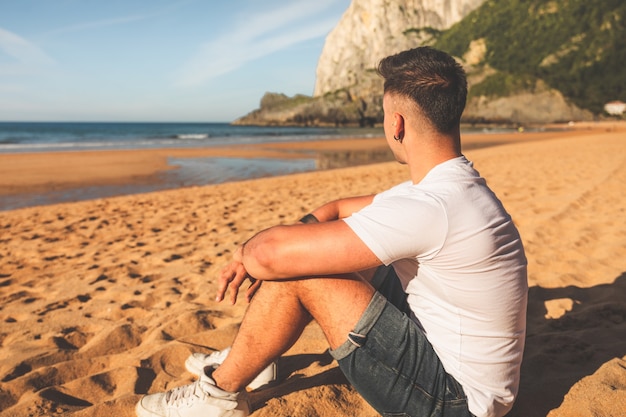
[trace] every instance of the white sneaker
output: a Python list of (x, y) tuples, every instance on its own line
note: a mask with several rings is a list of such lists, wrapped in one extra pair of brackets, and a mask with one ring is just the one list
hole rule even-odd
[[(188, 371), (195, 375), (204, 375), (204, 368), (207, 366), (219, 365), (224, 361), (230, 351), (230, 347), (221, 351), (217, 351), (210, 354), (194, 353), (189, 356), (185, 362), (185, 366)], [(257, 376), (248, 386), (251, 390), (255, 390), (277, 380), (277, 366), (276, 362), (272, 362), (270, 365), (260, 372)]]
[(191, 384), (176, 388), (166, 392), (143, 396), (136, 406), (136, 413), (138, 417), (247, 417), (250, 413), (249, 406), (244, 393), (241, 399), (239, 393), (231, 393), (218, 388), (210, 377), (203, 374), (199, 380)]

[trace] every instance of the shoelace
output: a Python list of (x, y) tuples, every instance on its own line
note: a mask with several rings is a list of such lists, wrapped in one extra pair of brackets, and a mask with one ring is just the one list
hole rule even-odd
[(199, 386), (199, 381), (194, 382), (194, 383), (176, 388), (173, 389), (166, 393), (165, 399), (165, 403), (169, 406), (176, 406), (183, 402), (186, 404), (193, 402), (194, 397), (199, 399), (203, 398), (205, 394)]

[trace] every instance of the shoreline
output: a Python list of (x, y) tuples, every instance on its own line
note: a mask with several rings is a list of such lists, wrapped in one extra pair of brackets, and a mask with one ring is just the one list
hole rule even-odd
[[(4, 211), (39, 205), (45, 205), (148, 192), (192, 186), (200, 186), (247, 179), (360, 165), (393, 160), (384, 138), (347, 138), (332, 140), (316, 140), (192, 148), (162, 148), (85, 151), (64, 151), (0, 154), (0, 196), (3, 200), (0, 211)], [(626, 130), (624, 122), (605, 123), (580, 123), (573, 125), (548, 125), (545, 131), (517, 132), (471, 133), (462, 136), (463, 151), (507, 144), (570, 137), (611, 129)], [(248, 168), (239, 174), (235, 171), (230, 177), (221, 178), (220, 166), (210, 167), (206, 164), (193, 164), (193, 162), (213, 162), (206, 158), (248, 160), (252, 166), (255, 161), (265, 160), (265, 171), (250, 173)], [(269, 160), (293, 162), (283, 168), (267, 167)], [(183, 172), (186, 163), (193, 165)], [(180, 179), (181, 174), (192, 178)]]

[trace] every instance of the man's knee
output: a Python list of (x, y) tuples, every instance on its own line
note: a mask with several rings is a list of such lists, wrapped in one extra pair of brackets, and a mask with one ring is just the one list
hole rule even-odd
[(314, 316), (319, 311), (342, 311), (349, 310), (353, 307), (358, 309), (361, 304), (367, 304), (375, 292), (373, 287), (356, 274), (347, 274), (333, 277), (305, 278), (299, 278), (284, 280), (264, 281), (258, 290), (264, 294), (261, 298), (277, 303), (281, 300), (292, 299), (300, 303), (303, 308)]

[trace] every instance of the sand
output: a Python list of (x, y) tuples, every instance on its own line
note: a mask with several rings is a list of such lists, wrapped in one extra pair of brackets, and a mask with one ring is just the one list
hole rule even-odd
[[(257, 231), (278, 223), (290, 223), (328, 199), (380, 191), (407, 178), (406, 169), (394, 162), (151, 193), (0, 212), (0, 416), (134, 416), (134, 405), (143, 393), (161, 391), (192, 381), (183, 364), (189, 352), (222, 349), (230, 345), (246, 307), (244, 300), (233, 306), (213, 301), (218, 271), (227, 263), (234, 248)], [(623, 416), (626, 409), (626, 195), (626, 127), (623, 123), (581, 125), (568, 131), (469, 138), (465, 152), (499, 195), (520, 229), (529, 259), (530, 303), (528, 314), (528, 333), (520, 396), (510, 416)], [(279, 361), (281, 383), (250, 394), (256, 416), (373, 416), (377, 415), (349, 386), (326, 351), (327, 347), (319, 327), (312, 323), (298, 343)], [(78, 176), (80, 184), (116, 184), (147, 177), (168, 167), (164, 159), (174, 151), (153, 150), (142, 155), (128, 150), (106, 157), (105, 153), (72, 153), (73, 164), (58, 165), (50, 154), (0, 156), (0, 189), (4, 194), (76, 185), (76, 163), (93, 168)], [(261, 152), (293, 153), (303, 145), (285, 144), (239, 151), (257, 155)], [(49, 174), (22, 178), (29, 159)], [(129, 171), (117, 171), (115, 161), (124, 160)], [(215, 150), (179, 150), (192, 156)], [(363, 147), (379, 146), (385, 141), (368, 141)], [(499, 145), (480, 149), (485, 139)], [(90, 158), (99, 158), (103, 168), (99, 170)]]

